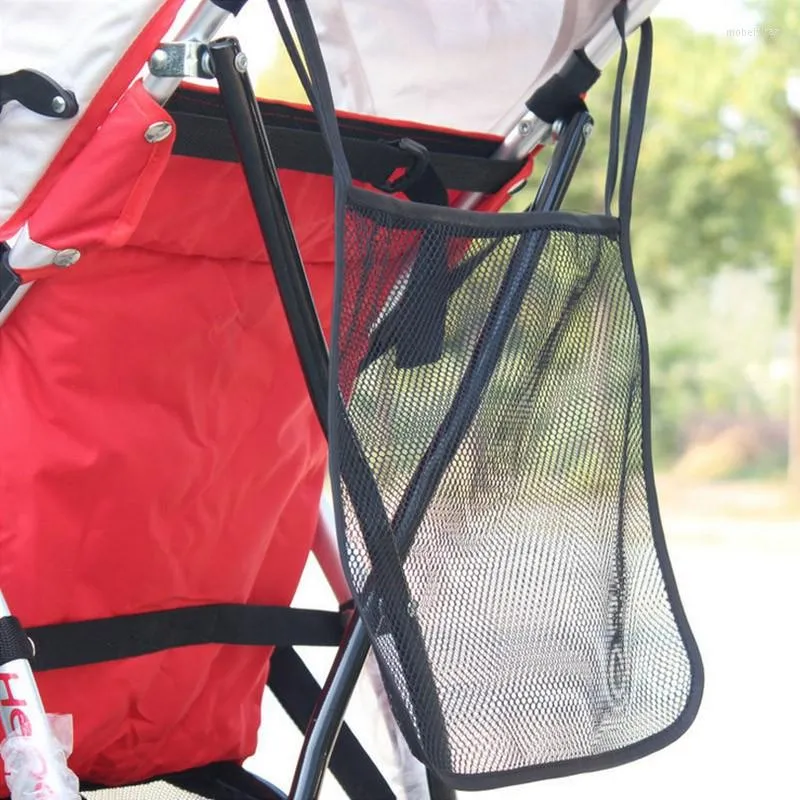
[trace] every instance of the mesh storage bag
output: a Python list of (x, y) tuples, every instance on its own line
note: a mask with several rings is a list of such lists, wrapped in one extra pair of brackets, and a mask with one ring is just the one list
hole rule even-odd
[[(623, 42), (616, 92), (605, 215), (547, 212), (484, 214), (412, 203), (351, 186), (317, 41), (304, 3), (289, 3), (311, 75), (310, 93), (334, 154), (338, 177), (337, 279), (331, 363), (330, 462), (342, 556), (358, 610), (366, 624), (398, 723), (415, 755), (454, 788), (480, 789), (611, 766), (652, 752), (682, 735), (696, 715), (703, 681), (700, 659), (677, 594), (658, 514), (650, 448), (647, 348), (643, 315), (630, 261), (629, 226), (633, 179), (643, 127), (652, 48), (651, 22), (643, 24), (620, 187), (619, 215), (610, 212), (616, 176), (623, 71), (627, 53)], [(625, 5), (614, 14), (621, 26)]]

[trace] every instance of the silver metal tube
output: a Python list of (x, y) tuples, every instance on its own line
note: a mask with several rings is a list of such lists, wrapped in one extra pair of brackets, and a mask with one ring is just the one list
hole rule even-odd
[[(497, 160), (512, 161), (523, 159), (532, 153), (537, 147), (546, 143), (552, 132), (552, 126), (525, 109), (508, 132), (492, 157)], [(619, 50), (620, 36), (613, 18), (610, 18), (584, 48), (586, 55), (598, 69), (602, 69)], [(628, 36), (636, 30), (658, 4), (659, 0), (630, 0), (625, 32)], [(478, 193), (470, 193), (461, 197), (457, 207), (464, 209), (473, 209), (484, 196)], [(571, 50), (551, 74), (558, 72), (571, 54)]]
[[(229, 12), (215, 5), (209, 0), (202, 0), (185, 24), (180, 30), (176, 38), (182, 41), (200, 41), (207, 42), (216, 35), (231, 15)], [(151, 74), (144, 78), (144, 87), (153, 98), (162, 105), (167, 102), (180, 85), (182, 78), (158, 77)]]
[[(12, 798), (49, 797), (61, 800), (79, 800), (78, 779), (68, 768), (65, 751), (54, 735), (42, 702), (30, 663), (27, 659), (23, 658), (0, 664), (0, 728), (4, 737), (3, 750), (7, 782)], [(11, 613), (4, 597), (0, 592), (0, 618), (10, 617)]]

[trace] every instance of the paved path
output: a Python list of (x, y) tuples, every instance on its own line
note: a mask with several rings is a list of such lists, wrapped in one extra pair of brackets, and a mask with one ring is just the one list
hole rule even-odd
[[(481, 800), (643, 800), (715, 800), (800, 798), (800, 784), (796, 766), (800, 744), (800, 692), (797, 687), (800, 663), (800, 517), (786, 519), (770, 513), (744, 513), (740, 503), (731, 503), (727, 516), (693, 502), (669, 506), (664, 513), (671, 553), (683, 599), (702, 652), (706, 669), (706, 692), (697, 722), (681, 740), (667, 749), (634, 764), (608, 771), (492, 792), (463, 794)], [(301, 740), (282, 720), (271, 700), (265, 701), (268, 725), (252, 767), (287, 788)], [(358, 730), (373, 744), (381, 742), (376, 712), (364, 690), (351, 715)], [(299, 598), (300, 605), (326, 602), (324, 588), (314, 571), (310, 571)], [(343, 796), (333, 781), (326, 782), (322, 800), (337, 800)], [(325, 661), (317, 658), (314, 665), (321, 677), (326, 670)]]

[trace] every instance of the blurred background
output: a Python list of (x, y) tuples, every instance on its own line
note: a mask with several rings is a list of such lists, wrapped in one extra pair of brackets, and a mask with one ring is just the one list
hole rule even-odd
[[(679, 743), (642, 761), (610, 771), (478, 795), (493, 798), (554, 798), (797, 797), (794, 769), (800, 702), (795, 687), (798, 658), (796, 613), (800, 607), (800, 233), (800, 4), (795, 0), (662, 0), (655, 17), (655, 57), (647, 125), (634, 199), (633, 250), (648, 323), (651, 355), (654, 449), (666, 536), (685, 606), (706, 664), (706, 694), (697, 722)], [(610, 65), (588, 100), (596, 121), (595, 132), (565, 206), (583, 212), (601, 210), (614, 64)], [(300, 738), (289, 728), (273, 725), (277, 711), (265, 700), (269, 720), (252, 767), (288, 787)], [(301, 101), (302, 97), (288, 62), (276, 51), (258, 81), (261, 95)], [(350, 720), (380, 754), (388, 747), (376, 725), (376, 712), (365, 689), (351, 708)], [(326, 600), (324, 584), (312, 564), (296, 603), (312, 606)], [(533, 181), (514, 198), (509, 210), (522, 208), (531, 198), (547, 157), (538, 162)], [(322, 797), (342, 796), (331, 779)], [(328, 662), (316, 659), (313, 666), (321, 679)]]

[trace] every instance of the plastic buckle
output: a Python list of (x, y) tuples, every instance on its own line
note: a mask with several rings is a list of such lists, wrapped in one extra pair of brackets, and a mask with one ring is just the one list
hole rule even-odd
[(11, 267), (9, 257), (11, 249), (6, 242), (0, 242), (0, 312), (2, 311), (22, 284), (21, 280)]
[(31, 111), (45, 117), (69, 119), (78, 113), (79, 107), (74, 93), (65, 89), (49, 76), (35, 70), (23, 69), (13, 73), (0, 75), (0, 110), (7, 102), (16, 101)]
[(419, 180), (431, 166), (430, 152), (423, 145), (409, 138), (402, 139), (386, 142), (386, 144), (394, 146), (401, 150), (410, 154), (414, 159), (412, 163), (403, 174), (392, 180), (387, 180), (380, 184), (376, 184), (376, 188), (391, 194), (405, 192)]

